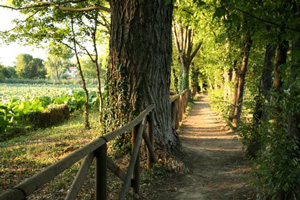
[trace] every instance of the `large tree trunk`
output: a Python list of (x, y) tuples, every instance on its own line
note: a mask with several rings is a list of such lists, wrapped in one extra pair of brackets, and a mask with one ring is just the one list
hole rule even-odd
[(262, 72), (262, 76), (260, 81), (259, 92), (258, 96), (256, 98), (256, 105), (253, 116), (253, 125), (255, 129), (256, 133), (256, 134), (251, 137), (250, 143), (247, 149), (247, 155), (252, 158), (256, 157), (257, 153), (261, 148), (261, 139), (260, 135), (265, 133), (260, 133), (259, 130), (260, 126), (263, 122), (267, 121), (268, 117), (265, 111), (265, 102), (270, 102), (270, 93), (272, 86), (272, 73), (274, 66), (273, 59), (275, 55), (276, 46), (271, 44), (268, 44), (266, 48), (265, 58), (263, 71)]
[[(290, 76), (290, 100), (289, 98), (290, 103), (289, 105), (290, 111), (288, 117), (288, 134), (294, 137), (298, 140), (298, 148), (299, 150), (300, 142), (300, 114), (299, 109), (300, 111), (299, 100), (300, 92), (299, 87), (299, 83), (300, 71), (299, 73), (300, 65), (300, 59), (299, 55), (300, 49), (300, 38), (298, 37), (292, 41), (292, 61)], [(300, 18), (300, 4), (298, 4), (294, 3), (293, 8), (294, 16), (295, 20)], [(298, 149), (297, 156), (298, 154), (299, 157), (300, 153)], [(299, 24), (297, 28), (300, 28)]]
[(249, 32), (245, 37), (245, 42), (244, 46), (242, 50), (243, 57), (242, 58), (241, 66), (239, 66), (238, 75), (238, 82), (236, 94), (236, 99), (234, 108), (234, 112), (232, 121), (233, 125), (234, 128), (238, 128), (238, 124), (239, 124), (241, 120), (241, 116), (243, 100), (244, 89), (245, 81), (245, 77), (248, 64), (249, 54), (250, 54), (250, 50), (252, 43), (252, 42), (250, 34)]
[(165, 150), (170, 151), (178, 145), (178, 138), (175, 131), (172, 126), (171, 122), (169, 106), (169, 98), (172, 45), (172, 35), (171, 31), (173, 4), (167, 4), (165, 0), (154, 0), (150, 2), (133, 0), (124, 1), (112, 0), (110, 2), (112, 12), (111, 17), (110, 55), (107, 79), (107, 103), (106, 120), (108, 127), (116, 128), (125, 124), (131, 120), (143, 110), (151, 104), (155, 104), (154, 116), (155, 120), (155, 133), (156, 143)]

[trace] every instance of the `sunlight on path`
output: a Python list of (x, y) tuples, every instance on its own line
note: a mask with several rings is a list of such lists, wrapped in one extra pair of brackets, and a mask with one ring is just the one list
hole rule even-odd
[(226, 129), (226, 124), (220, 120), (218, 116), (210, 109), (209, 102), (207, 95), (201, 95), (200, 99), (195, 101), (195, 105), (188, 116), (184, 121), (179, 134), (181, 139), (184, 154), (182, 159), (186, 165), (191, 171), (190, 173), (173, 177), (160, 189), (158, 199), (184, 199), (215, 200), (254, 199), (254, 189), (249, 186), (248, 179), (250, 168), (248, 163), (242, 150), (242, 142), (236, 134)]

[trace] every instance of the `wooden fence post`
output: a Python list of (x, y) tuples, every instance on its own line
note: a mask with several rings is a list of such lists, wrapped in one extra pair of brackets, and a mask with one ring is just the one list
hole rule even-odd
[(96, 181), (95, 188), (95, 200), (105, 200), (106, 198), (107, 177), (107, 145), (105, 142), (105, 144), (96, 150), (95, 149), (96, 165), (96, 173), (95, 177)]
[(180, 95), (178, 95), (176, 102), (176, 106), (177, 104), (176, 109), (176, 118), (175, 129), (177, 130), (179, 128), (180, 114)]
[(176, 125), (176, 115), (177, 101), (176, 100), (172, 102), (172, 113), (171, 111), (172, 117), (172, 124), (174, 127), (175, 129)]
[(184, 113), (186, 113), (187, 102), (188, 96), (188, 90), (186, 90), (184, 94)]
[[(138, 194), (139, 194), (140, 180), (140, 150), (139, 150), (136, 161), (134, 167), (134, 169), (131, 182), (131, 186), (132, 186), (135, 193)], [(135, 148), (141, 148), (135, 145), (138, 145), (134, 143), (137, 136), (138, 132), (139, 126), (142, 126), (142, 123), (139, 123), (138, 125), (133, 128), (132, 133), (132, 153)]]
[[(153, 151), (154, 149), (154, 116), (153, 112), (150, 112), (148, 116), (147, 117), (148, 125), (147, 129), (148, 127), (147, 134), (149, 139), (152, 147), (153, 147)], [(149, 169), (151, 168), (154, 161), (151, 158), (149, 150), (147, 148), (147, 168)]]
[(184, 94), (183, 92), (180, 96), (180, 109), (181, 107), (180, 112), (180, 121), (181, 123), (183, 119), (184, 109), (185, 105), (184, 107)]

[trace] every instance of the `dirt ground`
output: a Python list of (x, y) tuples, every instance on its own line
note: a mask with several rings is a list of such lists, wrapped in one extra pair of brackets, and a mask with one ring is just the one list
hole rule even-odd
[(255, 199), (255, 190), (250, 184), (249, 176), (251, 171), (249, 163), (248, 163), (242, 150), (242, 142), (235, 133), (227, 129), (225, 123), (220, 120), (216, 113), (212, 111), (209, 105), (209, 101), (207, 95), (201, 95), (199, 99), (195, 101), (195, 104), (188, 116), (184, 121), (180, 131), (180, 137), (182, 144), (182, 160), (190, 172), (182, 175), (175, 174), (162, 180), (158, 181), (153, 192), (153, 199), (159, 200), (172, 199), (179, 199), (216, 200), (246, 200)]

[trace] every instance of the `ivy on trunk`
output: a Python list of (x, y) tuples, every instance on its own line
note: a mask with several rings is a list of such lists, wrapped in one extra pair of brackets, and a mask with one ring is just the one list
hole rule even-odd
[(107, 93), (106, 128), (110, 127), (114, 128), (119, 127), (129, 122), (150, 104), (155, 104), (154, 116), (155, 120), (155, 136), (157, 144), (165, 150), (172, 151), (178, 144), (178, 139), (175, 131), (172, 126), (171, 122), (169, 106), (171, 65), (172, 45), (171, 31), (173, 4), (168, 4), (163, 0), (155, 0), (150, 3), (134, 0), (125, 1), (111, 0), (111, 25), (110, 48), (110, 55), (107, 76)]

